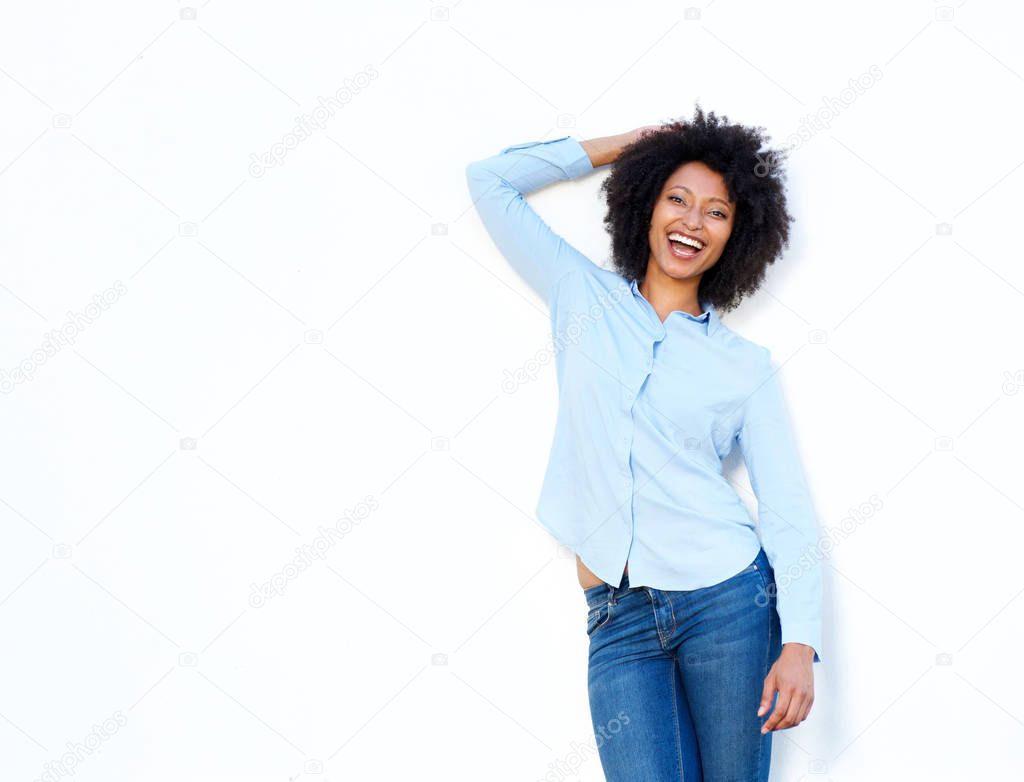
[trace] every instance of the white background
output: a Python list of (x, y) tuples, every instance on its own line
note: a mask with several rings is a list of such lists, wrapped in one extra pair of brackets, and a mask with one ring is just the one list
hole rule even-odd
[[(1018, 7), (991, 3), (763, 3), (714, 0), (688, 19), (680, 3), (249, 3), (209, 0), (191, 18), (180, 2), (7, 3), (0, 33), (0, 290), (3, 465), (0, 471), (0, 777), (33, 781), (77, 743), (93, 743), (67, 766), (81, 780), (543, 779), (602, 780), (587, 708), (585, 612), (573, 562), (532, 517), (556, 414), (553, 361), (513, 394), (502, 392), (503, 375), (547, 355), (546, 309), (507, 266), (475, 216), (463, 176), (466, 163), (516, 143), (571, 134), (582, 140), (692, 114), (694, 100), (738, 123), (764, 125), (777, 145), (875, 65), (881, 75), (793, 151), (788, 167), (794, 239), (761, 291), (724, 319), (732, 329), (770, 348), (777, 359), (823, 533), (841, 541), (825, 556), (825, 641), (809, 720), (774, 737), (773, 780), (1003, 779), (1017, 771), (1009, 750), (1024, 738), (1024, 684), (1018, 663), (1024, 616), (1024, 497), (1018, 453), (1024, 415), (1024, 278), (1018, 220), (1024, 68)], [(608, 169), (530, 196), (552, 226), (599, 263), (609, 263), (598, 187)], [(358, 86), (312, 134), (256, 176), (249, 166), (344, 85)], [(354, 519), (311, 566), (284, 579), (286, 564), (350, 513)], [(251, 588), (279, 574), (284, 588), (255, 607)], [(75, 340), (48, 355), (38, 352), (63, 327)]]

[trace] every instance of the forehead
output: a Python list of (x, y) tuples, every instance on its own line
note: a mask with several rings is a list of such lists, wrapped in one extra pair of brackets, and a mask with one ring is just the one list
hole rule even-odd
[(717, 197), (731, 202), (726, 184), (723, 177), (704, 163), (700, 161), (690, 161), (678, 167), (667, 179), (662, 190), (666, 191), (678, 187), (685, 187), (698, 197)]

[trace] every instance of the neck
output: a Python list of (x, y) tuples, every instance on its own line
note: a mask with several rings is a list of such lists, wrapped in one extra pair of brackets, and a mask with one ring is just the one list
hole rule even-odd
[(649, 263), (645, 276), (638, 284), (639, 290), (663, 320), (673, 311), (680, 310), (695, 316), (701, 315), (703, 311), (698, 299), (699, 277), (680, 280), (665, 275), (656, 264)]

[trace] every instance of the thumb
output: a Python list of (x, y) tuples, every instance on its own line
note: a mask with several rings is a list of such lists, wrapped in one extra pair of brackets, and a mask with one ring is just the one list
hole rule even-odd
[(775, 690), (776, 690), (774, 668), (765, 678), (763, 689), (762, 696), (757, 715), (759, 717), (766, 713), (771, 703)]

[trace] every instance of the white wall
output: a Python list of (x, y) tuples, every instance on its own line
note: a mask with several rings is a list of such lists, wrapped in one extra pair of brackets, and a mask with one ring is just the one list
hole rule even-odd
[[(819, 109), (830, 121), (799, 144), (788, 163), (795, 239), (762, 290), (725, 321), (777, 355), (823, 533), (836, 541), (825, 558), (827, 659), (815, 667), (816, 703), (806, 723), (775, 735), (773, 780), (1007, 779), (1024, 727), (1024, 681), (1019, 670), (1024, 504), (1018, 449), (1024, 421), (1019, 127), (1024, 87), (1020, 8), (1002, 4), (745, 2), (713, 0), (693, 20), (675, 3), (251, 3), (209, 0), (189, 19), (182, 3), (9, 4), (0, 31), (0, 320), (2, 468), (0, 472), (0, 755), (4, 779), (42, 779), (48, 763), (65, 763), (77, 780), (378, 779), (602, 780), (587, 711), (585, 611), (572, 560), (532, 519), (556, 412), (553, 364), (513, 395), (502, 392), (502, 376), (547, 349), (547, 313), (492, 246), (468, 201), (464, 165), (510, 144), (571, 133), (582, 140), (692, 113), (693, 101), (741, 123), (763, 125), (780, 144)], [(607, 170), (539, 192), (530, 200), (555, 228), (599, 262), (608, 260), (598, 186)], [(275, 165), (252, 165), (344, 86), (354, 90)], [(285, 572), (292, 558), (328, 539), (321, 556), (302, 571)], [(850, 81), (871, 73), (872, 85), (840, 107)], [(276, 579), (282, 591), (258, 601), (251, 586)]]

